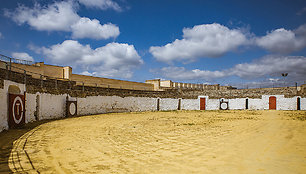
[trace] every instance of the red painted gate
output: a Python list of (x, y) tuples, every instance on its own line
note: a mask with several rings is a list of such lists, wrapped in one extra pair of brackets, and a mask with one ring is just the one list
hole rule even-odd
[(9, 107), (8, 105), (9, 113), (8, 124), (10, 128), (14, 128), (22, 126), (24, 123), (25, 125), (25, 99), (24, 95), (10, 94), (9, 95)]
[(269, 99), (269, 110), (276, 110), (276, 97), (274, 96), (270, 96)]
[(205, 110), (206, 108), (205, 109), (206, 102), (205, 98), (200, 98), (200, 110)]

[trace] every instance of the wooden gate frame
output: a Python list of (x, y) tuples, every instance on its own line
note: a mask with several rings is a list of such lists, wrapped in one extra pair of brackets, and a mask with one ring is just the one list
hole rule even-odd
[[(26, 110), (25, 105), (25, 92), (24, 95), (18, 94), (10, 94), (9, 92), (8, 97), (8, 122), (9, 128), (15, 128), (22, 127), (25, 123), (25, 115)], [(22, 105), (19, 106), (23, 109), (20, 110), (21, 114), (21, 115), (18, 120), (15, 116), (15, 105), (18, 100)], [(17, 110), (19, 110), (18, 108)]]
[[(224, 98), (221, 98), (220, 100), (220, 104), (219, 109), (222, 110), (229, 110), (229, 102), (224, 100)], [(224, 103), (228, 104), (227, 105), (226, 109), (224, 109), (220, 106)]]
[[(66, 104), (66, 117), (70, 117), (77, 116), (77, 101), (68, 101), (67, 99)], [(73, 103), (75, 106), (75, 113), (74, 114), (70, 113), (70, 107)]]

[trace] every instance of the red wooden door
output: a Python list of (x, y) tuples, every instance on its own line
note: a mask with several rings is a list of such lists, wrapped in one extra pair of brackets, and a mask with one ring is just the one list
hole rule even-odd
[(205, 110), (206, 101), (205, 98), (200, 98), (200, 110)]
[(269, 99), (269, 110), (276, 110), (276, 97), (274, 96), (270, 96)]

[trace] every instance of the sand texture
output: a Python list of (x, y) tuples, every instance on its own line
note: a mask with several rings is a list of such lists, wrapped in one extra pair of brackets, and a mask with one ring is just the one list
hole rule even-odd
[[(174, 111), (168, 112), (122, 113), (79, 117), (53, 121), (36, 126), (21, 135), (14, 132), (19, 130), (14, 130), (0, 134), (2, 147), (0, 172), (41, 173), (177, 173), (263, 173), (269, 174), (274, 173), (280, 174), (285, 173), (306, 173), (306, 111), (297, 111)], [(19, 137), (15, 139), (8, 138), (10, 135)], [(11, 140), (13, 146), (9, 146)], [(9, 154), (4, 153), (9, 150)]]

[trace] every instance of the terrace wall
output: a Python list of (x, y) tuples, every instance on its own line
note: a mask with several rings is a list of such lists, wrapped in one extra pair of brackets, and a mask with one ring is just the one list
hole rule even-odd
[[(38, 120), (61, 118), (66, 117), (66, 110), (65, 105), (67, 99), (77, 101), (77, 105), (78, 115), (86, 115), (113, 112), (152, 111), (162, 110), (162, 111), (182, 109), (183, 110), (200, 110), (200, 104), (199, 96), (206, 97), (206, 110), (218, 110), (220, 107), (220, 99), (225, 98), (229, 103), (229, 109), (246, 109), (246, 98), (248, 101), (250, 110), (263, 110), (269, 108), (269, 97), (274, 95), (277, 99), (276, 104), (276, 110), (297, 110), (297, 97), (301, 98), (301, 110), (306, 110), (306, 98), (304, 93), (305, 89), (305, 84), (299, 91), (294, 88), (261, 89), (239, 90), (234, 90), (223, 92), (220, 90), (199, 91), (183, 90), (150, 91), (140, 90), (116, 89), (99, 87), (85, 87), (76, 85), (74, 81), (69, 81), (39, 80), (26, 75), (26, 84), (24, 84), (24, 74), (16, 72), (11, 72), (10, 76), (10, 80), (5, 80), (7, 75), (5, 70), (0, 76), (0, 131), (8, 128), (8, 91), (10, 84), (19, 87), (21, 94), (25, 94), (26, 123)], [(55, 81), (57, 84), (55, 89)]]

